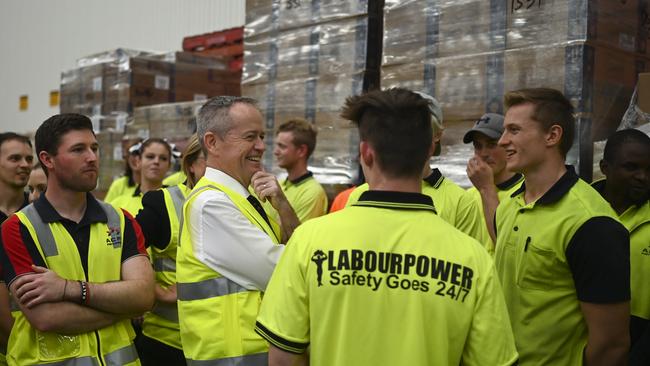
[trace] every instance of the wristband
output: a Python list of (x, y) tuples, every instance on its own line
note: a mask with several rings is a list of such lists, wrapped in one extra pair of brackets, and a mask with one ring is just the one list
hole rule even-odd
[(82, 281), (78, 281), (80, 285), (80, 299), (79, 303), (83, 305), (87, 303), (88, 295), (88, 287), (86, 282)]

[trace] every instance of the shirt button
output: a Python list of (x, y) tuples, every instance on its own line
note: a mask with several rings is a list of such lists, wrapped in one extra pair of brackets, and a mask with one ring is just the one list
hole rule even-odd
[(516, 231), (518, 231), (518, 226), (514, 226), (513, 230)]

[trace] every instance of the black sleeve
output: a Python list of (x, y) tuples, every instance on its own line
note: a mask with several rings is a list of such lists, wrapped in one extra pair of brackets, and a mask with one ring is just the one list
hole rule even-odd
[(574, 235), (566, 249), (566, 256), (575, 284), (578, 299), (583, 302), (594, 303), (614, 303), (630, 301), (630, 288), (629, 233), (622, 224), (610, 217), (594, 217), (585, 222)]
[(142, 201), (143, 208), (137, 213), (136, 220), (142, 229), (145, 239), (145, 243), (147, 247), (152, 245), (160, 249), (166, 248), (169, 243), (171, 234), (170, 228), (169, 217), (165, 204), (164, 198), (164, 194), (162, 190), (157, 190), (148, 192), (143, 196)]

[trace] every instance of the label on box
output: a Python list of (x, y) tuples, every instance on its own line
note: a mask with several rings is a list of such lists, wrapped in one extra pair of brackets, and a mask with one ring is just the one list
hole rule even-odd
[(96, 92), (102, 90), (102, 77), (94, 77), (92, 81), (92, 90)]
[(97, 133), (100, 131), (100, 121), (101, 117), (97, 115), (92, 115), (94, 116), (90, 117), (92, 123), (92, 127), (94, 132)]
[(113, 160), (118, 161), (123, 159), (123, 153), (121, 144), (117, 144), (113, 149)]
[(122, 115), (121, 115), (116, 118), (116, 122), (115, 129), (118, 131), (123, 131), (126, 124), (126, 116)]
[(630, 52), (634, 52), (636, 47), (635, 36), (633, 35), (628, 34), (624, 33), (620, 33), (619, 36), (619, 45), (622, 49)]
[(141, 129), (137, 131), (137, 136), (143, 139), (148, 139), (149, 137), (149, 130), (145, 129)]
[(97, 105), (93, 105), (92, 110), (92, 114), (93, 116), (97, 116), (101, 115), (101, 104), (95, 104)]
[(160, 75), (156, 75), (154, 85), (156, 89), (167, 90), (169, 90), (170, 86), (170, 81), (169, 76)]
[(194, 96), (193, 100), (196, 101), (203, 101), (207, 100), (207, 95), (203, 94), (194, 94)]

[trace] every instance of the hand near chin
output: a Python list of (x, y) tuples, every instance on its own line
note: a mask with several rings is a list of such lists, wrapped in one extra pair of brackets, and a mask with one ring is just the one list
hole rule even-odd
[(468, 177), (474, 186), (479, 190), (487, 188), (490, 188), (494, 186), (494, 180), (493, 173), (491, 167), (480, 158), (475, 156), (469, 159), (466, 170)]
[(251, 180), (251, 185), (258, 198), (263, 202), (269, 200), (272, 206), (277, 209), (279, 203), (282, 199), (286, 199), (284, 195), (277, 179), (274, 175), (264, 171), (259, 171), (254, 173)]

